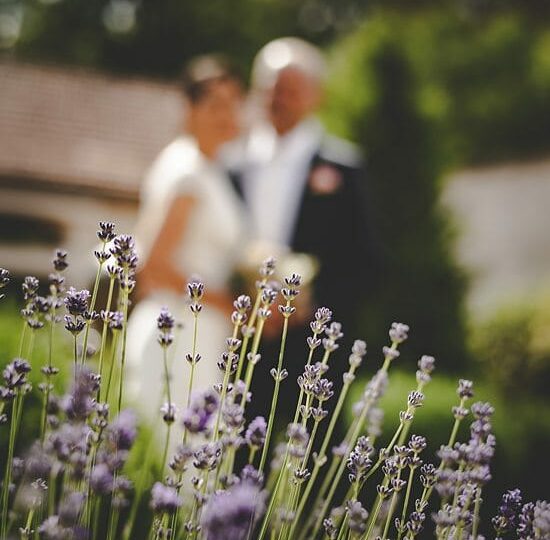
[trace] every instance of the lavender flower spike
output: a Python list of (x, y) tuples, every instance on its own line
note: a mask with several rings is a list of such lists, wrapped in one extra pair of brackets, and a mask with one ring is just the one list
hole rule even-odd
[(182, 505), (182, 501), (177, 492), (176, 489), (165, 485), (160, 482), (155, 482), (151, 491), (151, 500), (150, 505), (155, 512), (162, 512), (173, 513)]
[(255, 522), (263, 515), (265, 508), (264, 495), (255, 484), (243, 481), (229, 490), (224, 492), (214, 494), (210, 499), (204, 509), (201, 522), (204, 538), (211, 540), (243, 540), (249, 536), (249, 532), (253, 531)]
[(258, 416), (251, 421), (249, 425), (245, 435), (245, 439), (248, 445), (252, 447), (259, 447), (263, 445), (265, 440), (267, 425), (264, 417)]
[[(9, 271), (5, 269), (0, 267), (0, 289), (4, 288), (9, 282), (10, 280), (10, 275)], [(0, 299), (4, 298), (5, 294), (0, 294)]]

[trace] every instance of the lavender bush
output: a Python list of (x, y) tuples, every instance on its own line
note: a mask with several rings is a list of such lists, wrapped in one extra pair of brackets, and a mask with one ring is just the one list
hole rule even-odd
[[(157, 315), (158, 341), (164, 355), (165, 401), (158, 413), (167, 428), (160, 457), (149, 444), (141, 467), (130, 481), (127, 470), (138, 431), (138, 418), (123, 406), (127, 320), (137, 261), (132, 237), (115, 234), (113, 223), (100, 222), (97, 276), (92, 291), (66, 288), (63, 272), (68, 266), (66, 251), (56, 251), (47, 296), (39, 296), (39, 280), (28, 276), (23, 283), (22, 327), (18, 355), (3, 368), (0, 390), (0, 434), (8, 443), (1, 492), (1, 538), (87, 539), (140, 537), (136, 524), (140, 504), (148, 500), (148, 538), (222, 540), (261, 539), (411, 540), (432, 527), (438, 539), (480, 539), (480, 510), (484, 487), (491, 479), (490, 463), (496, 448), (491, 425), (492, 405), (475, 401), (472, 381), (459, 380), (448, 440), (438, 448), (436, 464), (422, 458), (429, 441), (412, 431), (416, 412), (425, 403), (424, 389), (431, 379), (436, 362), (429, 355), (419, 359), (415, 386), (403, 400), (398, 426), (386, 445), (376, 447), (381, 431), (380, 399), (390, 383), (390, 372), (410, 331), (406, 324), (392, 323), (388, 344), (382, 348), (382, 363), (353, 406), (353, 419), (342, 441), (333, 441), (333, 434), (368, 348), (361, 339), (353, 342), (340, 394), (334, 395), (330, 369), (344, 332), (327, 307), (318, 308), (310, 324), (311, 334), (304, 346), (304, 373), (297, 379), (295, 415), (289, 421), (284, 440), (275, 444), (274, 426), (281, 385), (289, 383), (285, 366), (285, 343), (290, 320), (296, 310), (293, 304), (300, 292), (301, 278), (295, 273), (274, 287), (275, 260), (269, 258), (260, 266), (255, 299), (242, 294), (235, 301), (231, 321), (234, 328), (221, 358), (202, 361), (216, 362), (224, 378), (211, 388), (194, 389), (194, 375), (201, 359), (196, 338), (205, 286), (195, 280), (187, 286), (195, 337), (184, 360), (192, 364), (186, 404), (171, 392), (169, 354), (177, 324), (166, 308)], [(524, 502), (520, 490), (506, 492), (491, 524), (495, 538), (538, 540), (550, 538), (550, 506), (546, 501)], [(282, 316), (281, 348), (271, 371), (274, 383), (269, 416), (245, 420), (255, 365), (264, 360), (259, 352), (265, 321), (272, 316)], [(47, 333), (47, 363), (40, 368), (43, 379), (38, 386), (42, 402), (38, 438), (19, 455), (15, 455), (21, 422), (32, 386), (29, 380), (37, 332)], [(61, 362), (54, 337), (58, 325), (63, 325), (73, 341), (70, 362)], [(54, 383), (62, 365), (72, 367), (69, 390), (63, 395), (56, 394)], [(171, 428), (177, 421), (183, 428), (183, 438), (173, 455), (168, 455)], [(100, 329), (100, 346), (94, 357), (89, 350), (90, 328), (96, 320)], [(105, 305), (98, 306), (100, 278), (105, 269), (109, 277)], [(469, 422), (469, 439), (458, 440), (459, 426)], [(149, 482), (146, 471), (158, 461), (158, 477)], [(0, 268), (0, 288), (10, 281), (9, 271)], [(329, 415), (327, 403), (335, 402)]]

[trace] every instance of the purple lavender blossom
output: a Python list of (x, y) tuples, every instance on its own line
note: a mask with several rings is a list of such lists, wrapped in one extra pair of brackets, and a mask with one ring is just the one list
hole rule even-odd
[(205, 507), (202, 515), (201, 524), (205, 537), (209, 540), (244, 540), (253, 531), (255, 523), (263, 514), (265, 510), (265, 496), (255, 484), (244, 481), (226, 491), (212, 495)]
[(245, 435), (245, 439), (248, 445), (252, 447), (261, 447), (265, 441), (267, 425), (264, 417), (258, 416), (250, 422)]
[(191, 433), (204, 433), (208, 428), (213, 415), (216, 412), (219, 405), (219, 399), (215, 392), (211, 390), (202, 392), (194, 393), (190, 406), (183, 412), (183, 426)]
[(389, 336), (392, 342), (397, 344), (401, 343), (407, 339), (408, 337), (409, 326), (403, 323), (393, 322), (389, 331)]
[(69, 527), (73, 526), (77, 523), (83, 507), (83, 505), (86, 499), (86, 494), (79, 492), (71, 492), (64, 497), (59, 506), (59, 523), (65, 527)]
[(67, 539), (71, 537), (71, 530), (63, 526), (59, 522), (59, 516), (55, 515), (51, 515), (38, 527), (38, 530), (40, 537), (46, 540), (63, 540)]
[(241, 480), (243, 482), (248, 482), (253, 484), (260, 488), (262, 487), (264, 479), (264, 475), (250, 464), (247, 464), (242, 470), (240, 474)]
[(188, 293), (190, 300), (196, 303), (201, 300), (204, 293), (204, 285), (200, 280), (196, 280), (188, 283), (187, 285)]
[(114, 239), (116, 235), (114, 231), (115, 227), (114, 223), (106, 221), (100, 221), (99, 226), (100, 230), (96, 232), (98, 237), (102, 242), (106, 243)]
[(124, 314), (119, 311), (113, 311), (109, 313), (108, 317), (109, 325), (110, 330), (122, 330), (124, 323)]
[(108, 427), (106, 433), (106, 437), (113, 445), (116, 450), (130, 450), (135, 440), (137, 433), (136, 427), (137, 421), (136, 415), (132, 410), (126, 409), (121, 412), (111, 423)]
[(46, 451), (54, 456), (60, 461), (64, 463), (75, 462), (77, 456), (82, 456), (86, 457), (87, 446), (86, 441), (91, 432), (90, 428), (84, 424), (80, 423), (76, 424), (64, 423), (55, 432), (51, 433), (48, 439), (46, 447)]
[(90, 486), (95, 492), (99, 494), (104, 495), (111, 493), (113, 488), (114, 478), (108, 466), (104, 463), (98, 463), (93, 469), (90, 475)]
[(461, 379), (460, 378), (459, 383), (457, 390), (457, 393), (460, 398), (465, 399), (473, 397), (474, 394), (473, 389), (473, 382), (469, 380)]
[(157, 319), (157, 328), (162, 331), (169, 331), (173, 329), (175, 324), (175, 320), (171, 313), (166, 307), (162, 307), (159, 315)]
[(349, 456), (347, 462), (347, 466), (350, 471), (349, 477), (351, 483), (360, 480), (363, 475), (368, 471), (372, 464), (370, 456), (374, 449), (370, 443), (368, 437), (360, 436), (356, 444)]
[(536, 501), (533, 512), (533, 528), (535, 532), (535, 538), (539, 538), (542, 539), (550, 537), (550, 504), (546, 501)]
[(75, 380), (71, 392), (65, 397), (62, 407), (70, 421), (85, 421), (94, 410), (95, 402), (95, 395), (99, 387), (99, 382), (97, 376), (85, 367), (79, 367), (76, 371)]
[(244, 410), (239, 403), (234, 403), (226, 402), (223, 407), (222, 414), (223, 420), (227, 428), (234, 430), (239, 430), (243, 425), (245, 421), (244, 414)]
[(111, 249), (111, 253), (115, 258), (119, 267), (132, 271), (136, 269), (138, 260), (135, 249), (135, 243), (133, 237), (125, 234), (121, 234), (114, 238), (114, 244)]
[(32, 276), (25, 276), (22, 286), (25, 304), (29, 302), (36, 296), (39, 286), (39, 281), (36, 277)]
[(313, 386), (312, 391), (313, 396), (321, 402), (327, 401), (329, 399), (333, 396), (334, 392), (332, 389), (333, 383), (327, 379), (318, 379)]
[(40, 478), (49, 478), (53, 465), (51, 457), (45, 452), (42, 446), (39, 442), (35, 442), (32, 446), (28, 454), (25, 459), (25, 472), (28, 478), (32, 480)]
[(55, 270), (58, 272), (64, 271), (68, 266), (66, 259), (68, 254), (66, 250), (61, 249), (57, 249), (55, 253), (55, 257), (52, 262)]
[(416, 378), (418, 383), (427, 384), (431, 379), (431, 374), (435, 367), (435, 358), (427, 355), (423, 355), (418, 362), (418, 369), (416, 373)]
[(367, 524), (368, 512), (362, 505), (359, 501), (351, 501), (351, 500), (346, 503), (346, 508), (349, 519), (349, 527), (351, 531), (357, 535), (361, 535), (365, 533)]
[(160, 330), (157, 340), (161, 347), (165, 348), (171, 345), (174, 339), (174, 334), (173, 336), (172, 330), (175, 324), (175, 319), (166, 307), (162, 307), (159, 315), (157, 319), (157, 328)]
[(185, 444), (180, 444), (177, 448), (169, 463), (169, 467), (174, 471), (179, 473), (183, 473), (187, 468), (187, 463), (193, 456), (193, 451), (191, 447)]
[(200, 470), (212, 470), (218, 466), (222, 453), (222, 448), (220, 442), (203, 444), (199, 449), (194, 452), (194, 458), (193, 463), (194, 467)]
[(524, 504), (518, 517), (518, 526), (517, 528), (518, 540), (528, 540), (533, 538), (535, 533), (533, 529), (534, 511), (535, 504), (531, 502)]
[(22, 387), (27, 384), (27, 375), (31, 370), (30, 364), (25, 360), (21, 358), (15, 358), (8, 364), (7, 364), (2, 373), (7, 389), (15, 390)]
[(9, 283), (10, 279), (10, 272), (6, 269), (0, 267), (0, 288), (4, 287)]
[(90, 292), (85, 289), (78, 291), (73, 287), (70, 287), (66, 294), (64, 302), (68, 312), (73, 316), (80, 315), (84, 315), (88, 309), (88, 302), (90, 298)]
[(150, 504), (154, 512), (160, 512), (173, 513), (182, 505), (182, 501), (175, 488), (164, 485), (160, 482), (155, 482), (151, 491), (151, 499)]

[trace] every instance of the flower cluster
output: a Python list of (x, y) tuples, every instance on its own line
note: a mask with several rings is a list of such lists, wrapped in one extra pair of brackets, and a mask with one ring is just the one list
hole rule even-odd
[[(338, 364), (344, 330), (327, 306), (316, 309), (304, 347), (304, 369), (297, 379), (294, 417), (288, 418), (284, 434), (275, 432), (281, 386), (291, 384), (285, 364), (299, 360), (286, 357), (285, 341), (302, 280), (297, 273), (275, 282), (276, 261), (270, 257), (260, 265), (255, 297), (237, 296), (230, 319), (233, 330), (219, 359), (201, 358), (197, 332), (202, 312), (209, 308), (204, 283), (193, 278), (187, 286), (187, 305), (193, 316), (193, 339), (184, 357), (171, 359), (191, 364), (187, 401), (171, 392), (171, 365), (168, 358), (178, 324), (167, 308), (162, 308), (156, 321), (163, 358), (165, 404), (158, 403), (166, 434), (161, 455), (144, 425), (144, 451), (133, 459), (139, 464), (131, 475), (129, 466), (140, 429), (137, 416), (123, 405), (127, 319), (136, 277), (137, 258), (132, 236), (116, 234), (112, 222), (100, 222), (97, 237), (102, 245), (94, 253), (100, 269), (90, 290), (64, 286), (69, 254), (61, 249), (55, 252), (46, 296), (41, 296), (39, 279), (28, 275), (23, 282), (23, 328), (18, 356), (3, 366), (0, 390), (0, 428), (7, 441), (7, 457), (2, 477), (0, 537), (59, 539), (82, 538), (132, 539), (137, 536), (137, 517), (147, 501), (150, 513), (145, 516), (151, 538), (195, 540), (316, 539), (324, 532), (329, 539), (372, 540), (411, 540), (430, 530), (440, 539), (480, 539), (480, 509), (485, 488), (491, 480), (491, 463), (497, 446), (491, 423), (494, 407), (487, 402), (470, 402), (475, 394), (472, 380), (460, 379), (455, 404), (449, 412), (449, 438), (438, 449), (435, 463), (425, 462), (426, 437), (410, 433), (417, 412), (427, 400), (425, 390), (432, 378), (436, 360), (427, 354), (418, 360), (415, 385), (404, 398), (394, 432), (381, 440), (383, 413), (379, 402), (391, 383), (391, 370), (411, 332), (407, 324), (393, 322), (380, 364), (360, 391), (343, 439), (334, 445), (336, 425), (346, 423), (345, 404), (368, 350), (365, 341), (355, 340), (342, 369)], [(73, 353), (69, 391), (59, 394), (52, 378), (61, 371), (51, 362), (62, 355), (51, 337), (48, 342), (47, 363), (41, 369), (44, 379), (38, 386), (42, 396), (39, 437), (20, 454), (19, 428), (32, 387), (28, 376), (33, 366), (35, 334), (46, 326), (51, 336), (61, 321), (72, 339)], [(550, 538), (550, 506), (546, 501), (527, 502), (518, 489), (506, 492), (491, 524), (498, 539), (537, 540)], [(266, 320), (272, 316), (281, 318), (281, 349), (277, 359), (262, 358), (261, 338)], [(257, 362), (272, 362), (273, 395), (253, 396), (250, 388)], [(224, 379), (208, 388), (193, 389), (195, 369), (216, 361)], [(247, 406), (253, 398), (271, 401), (269, 416), (248, 419)], [(97, 319), (101, 329), (101, 346), (91, 353), (87, 344), (89, 330)], [(109, 278), (105, 306), (97, 307), (103, 265)], [(181, 443), (168, 455), (172, 426), (183, 428)], [(10, 273), (0, 267), (0, 290), (10, 282)], [(469, 435), (459, 437), (469, 425)], [(273, 310), (278, 296), (282, 303)], [(64, 306), (64, 319), (58, 312)]]

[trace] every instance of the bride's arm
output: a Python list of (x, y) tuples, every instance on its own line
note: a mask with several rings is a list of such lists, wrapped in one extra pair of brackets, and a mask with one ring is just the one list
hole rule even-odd
[[(148, 257), (139, 273), (138, 284), (142, 295), (146, 295), (156, 289), (160, 288), (173, 290), (179, 293), (184, 292), (188, 279), (175, 265), (173, 259), (173, 254), (179, 247), (184, 238), (192, 209), (197, 200), (189, 195), (180, 195), (174, 199)], [(232, 300), (231, 296), (222, 291), (210, 290), (207, 286), (204, 298), (205, 303), (212, 305), (228, 313), (232, 311)]]
[(181, 293), (186, 285), (186, 278), (176, 267), (173, 260), (173, 254), (179, 247), (185, 234), (191, 212), (196, 202), (194, 198), (188, 195), (175, 197), (157, 236), (138, 276), (138, 285), (142, 295), (146, 295), (152, 291), (159, 288), (170, 289)]

